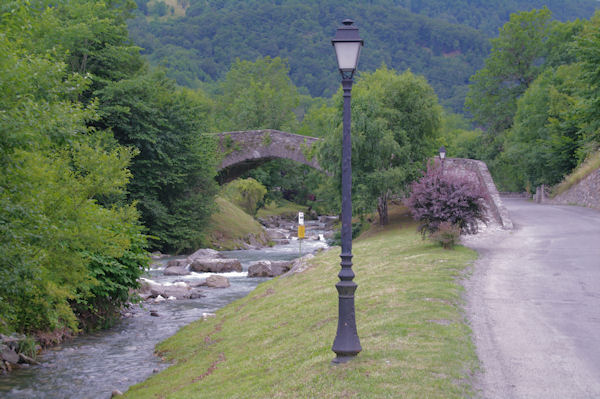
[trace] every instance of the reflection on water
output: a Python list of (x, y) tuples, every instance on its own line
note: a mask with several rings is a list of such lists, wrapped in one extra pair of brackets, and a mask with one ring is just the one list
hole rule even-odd
[[(206, 297), (190, 300), (165, 301), (159, 304), (143, 304), (132, 311), (132, 317), (122, 319), (111, 329), (78, 337), (46, 352), (41, 357), (42, 365), (22, 368), (0, 378), (0, 398), (109, 398), (114, 388), (124, 392), (130, 386), (144, 380), (154, 372), (168, 367), (154, 353), (154, 345), (174, 334), (179, 328), (201, 318), (204, 313), (210, 313), (247, 294), (266, 278), (246, 278), (246, 270), (252, 262), (260, 260), (290, 260), (299, 256), (299, 241), (292, 241), (288, 244), (256, 250), (223, 251), (226, 257), (239, 259), (244, 269), (243, 273), (226, 273), (232, 286), (225, 289), (205, 289)], [(162, 283), (184, 279), (193, 281), (203, 279), (209, 274), (199, 273), (189, 276), (163, 276), (162, 270), (170, 258), (166, 258), (155, 264), (146, 277)], [(305, 240), (302, 244), (302, 255), (327, 246), (323, 241)], [(150, 316), (150, 311), (158, 311), (159, 317)], [(315, 229), (317, 234), (322, 231)]]

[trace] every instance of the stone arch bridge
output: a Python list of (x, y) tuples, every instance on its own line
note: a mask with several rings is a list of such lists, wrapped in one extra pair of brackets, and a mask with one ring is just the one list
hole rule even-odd
[[(238, 177), (248, 170), (276, 158), (290, 159), (323, 171), (312, 151), (313, 146), (319, 139), (314, 137), (304, 136), (276, 130), (268, 129), (264, 130), (255, 130), (217, 133), (220, 149), (225, 155), (219, 167), (219, 181), (228, 182)], [(476, 184), (482, 186), (483, 190), (487, 193), (486, 206), (490, 218), (506, 229), (512, 229), (512, 222), (500, 198), (499, 194), (485, 163), (471, 159), (447, 158), (445, 162), (447, 170), (466, 176)]]
[(276, 158), (290, 159), (322, 171), (311, 148), (318, 138), (299, 135), (271, 129), (255, 130), (218, 133), (219, 145), (224, 157), (219, 167), (219, 180), (223, 182), (230, 181), (238, 177), (246, 171)]

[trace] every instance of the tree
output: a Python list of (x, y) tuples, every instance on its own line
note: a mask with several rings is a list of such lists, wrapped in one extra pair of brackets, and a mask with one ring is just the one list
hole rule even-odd
[(145, 63), (139, 52), (140, 48), (136, 46), (130, 41), (126, 21), (136, 6), (134, 0), (112, 0), (104, 1), (70, 0), (55, 2), (44, 0), (31, 0), (31, 11), (40, 15), (25, 33), (30, 39), (23, 42), (24, 47), (31, 52), (37, 54), (53, 53), (57, 59), (66, 63), (69, 71), (85, 76), (89, 73), (93, 81), (79, 96), (87, 103), (95, 97), (94, 92), (109, 82), (131, 77), (144, 67)]
[(580, 95), (584, 100), (582, 106), (580, 117), (580, 124), (582, 128), (582, 138), (581, 149), (579, 153), (580, 160), (600, 147), (600, 32), (600, 12), (597, 11), (595, 14), (585, 26), (583, 31), (576, 40), (575, 50), (582, 69), (582, 73), (580, 77), (582, 89)]
[(259, 182), (252, 178), (248, 178), (246, 179), (237, 179), (227, 185), (225, 189), (226, 194), (234, 203), (240, 207), (247, 213), (253, 216), (255, 215), (258, 208), (258, 204), (262, 201), (268, 190)]
[[(36, 24), (38, 16), (25, 6), (19, 6), (3, 16), (0, 25), (3, 33), (0, 37), (0, 160), (0, 322), (0, 332), (16, 331), (27, 332), (69, 329), (78, 331), (78, 323), (72, 303), (92, 303), (103, 290), (106, 303), (111, 303), (113, 311), (127, 300), (129, 290), (137, 285), (136, 281), (147, 261), (144, 248), (145, 243), (135, 206), (120, 204), (104, 207), (97, 198), (122, 194), (131, 175), (127, 167), (136, 150), (118, 145), (109, 131), (88, 128), (86, 123), (97, 118), (95, 106), (82, 104), (75, 100), (89, 86), (89, 80), (78, 74), (71, 74), (64, 63), (54, 59), (49, 55), (39, 56), (27, 50), (29, 32), (22, 28)], [(97, 277), (91, 264), (94, 255), (113, 260), (113, 267), (121, 270), (121, 275), (110, 282)], [(119, 287), (110, 292), (106, 290), (109, 286)], [(134, 262), (125, 262), (125, 258), (136, 258)]]
[(537, 78), (519, 100), (514, 126), (506, 134), (504, 147), (505, 151), (500, 158), (503, 174), (507, 180), (504, 185), (516, 191), (545, 184), (552, 185), (557, 183), (577, 165), (576, 153), (580, 143), (580, 131), (576, 114), (581, 102), (578, 94), (582, 89), (581, 82), (572, 78), (581, 75), (581, 68), (576, 64), (548, 69)]
[(483, 134), (480, 129), (473, 129), (468, 120), (461, 115), (444, 112), (442, 118), (440, 145), (445, 145), (448, 156), (457, 158), (484, 159), (484, 147), (482, 143)]
[(177, 88), (174, 82), (166, 77), (163, 72), (158, 71), (111, 83), (97, 92), (101, 105), (102, 127), (110, 128), (121, 144), (137, 148), (140, 152), (131, 165), (133, 179), (128, 187), (130, 199), (136, 202), (141, 212), (144, 224), (154, 236), (160, 238), (151, 247), (165, 251), (183, 252), (197, 249), (204, 241), (204, 227), (213, 210), (216, 187), (217, 144), (215, 138), (205, 133), (210, 130), (211, 101), (199, 91)]
[(526, 90), (543, 68), (544, 57), (548, 53), (545, 43), (548, 39), (551, 27), (551, 14), (547, 7), (543, 9), (511, 14), (510, 19), (501, 29), (497, 38), (491, 39), (492, 47), (491, 53), (485, 61), (485, 66), (474, 75), (471, 79), (472, 84), (467, 95), (465, 106), (472, 115), (474, 120), (479, 123), (493, 136), (511, 127), (516, 109), (516, 101)]
[(288, 75), (289, 69), (287, 62), (278, 57), (272, 58), (266, 56), (253, 62), (237, 60), (226, 75), (219, 89), (221, 94), (217, 97), (217, 108), (219, 129), (225, 131), (258, 129), (295, 130), (298, 124), (294, 110), (299, 104), (299, 95), (296, 88), (292, 83)]
[[(399, 75), (385, 66), (372, 73), (363, 74), (353, 89), (352, 106), (352, 144), (353, 196), (356, 210), (363, 214), (377, 208), (380, 224), (388, 224), (387, 205), (390, 195), (404, 191), (422, 168), (425, 159), (432, 153), (435, 138), (438, 133), (441, 109), (432, 88), (428, 85), (424, 78), (416, 76), (409, 71)], [(334, 173), (336, 177), (341, 176), (341, 124), (323, 140), (319, 153), (319, 162), (325, 169)], [(338, 112), (337, 121), (342, 120), (342, 109), (341, 92), (337, 93)]]

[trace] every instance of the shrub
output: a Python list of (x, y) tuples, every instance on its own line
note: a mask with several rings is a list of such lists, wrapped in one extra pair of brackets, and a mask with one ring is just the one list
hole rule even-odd
[(438, 227), (438, 229), (430, 235), (430, 239), (434, 242), (440, 244), (443, 248), (447, 249), (451, 249), (459, 242), (461, 230), (459, 226), (453, 225), (449, 222), (441, 222)]
[(255, 215), (259, 204), (263, 199), (267, 191), (266, 187), (259, 182), (252, 178), (245, 179), (237, 179), (227, 185), (224, 190), (224, 194), (233, 202), (240, 207), (247, 213), (253, 216)]
[(485, 200), (488, 196), (481, 187), (473, 183), (465, 177), (449, 171), (443, 172), (440, 167), (429, 166), (423, 177), (418, 181), (413, 183), (411, 187), (411, 194), (406, 203), (409, 208), (414, 219), (420, 222), (419, 230), (424, 237), (437, 231), (442, 222), (447, 222), (460, 228), (461, 233), (474, 234), (478, 231), (478, 221), (487, 222), (487, 217), (485, 211)]

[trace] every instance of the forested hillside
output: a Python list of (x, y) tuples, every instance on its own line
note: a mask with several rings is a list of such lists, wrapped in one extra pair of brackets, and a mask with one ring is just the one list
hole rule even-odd
[(139, 16), (129, 23), (131, 37), (153, 64), (168, 67), (168, 75), (182, 85), (194, 87), (222, 78), (236, 58), (253, 61), (264, 56), (288, 58), (292, 82), (313, 96), (330, 97), (338, 85), (330, 39), (341, 20), (350, 17), (356, 21), (366, 44), (361, 56), (360, 70), (373, 71), (384, 63), (389, 67), (401, 71), (409, 68), (415, 73), (424, 75), (434, 88), (443, 106), (461, 113), (470, 76), (483, 66), (483, 61), (489, 50), (488, 38), (497, 35), (498, 29), (509, 17), (510, 13), (548, 5), (558, 21), (590, 17), (598, 3), (592, 0), (555, 1), (486, 1), (478, 0), (440, 1), (378, 0), (341, 2), (333, 0), (324, 0), (319, 2), (262, 0), (243, 1), (189, 0), (137, 0)]

